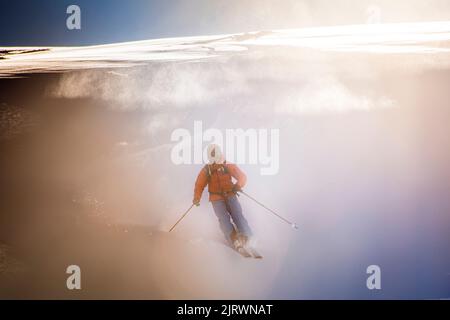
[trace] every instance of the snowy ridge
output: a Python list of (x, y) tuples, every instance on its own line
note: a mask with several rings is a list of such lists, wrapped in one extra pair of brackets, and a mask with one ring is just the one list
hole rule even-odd
[(82, 69), (128, 67), (150, 62), (179, 61), (192, 61), (245, 53), (250, 53), (258, 48), (271, 47), (309, 48), (319, 50), (343, 52), (392, 53), (448, 53), (450, 49), (447, 42), (450, 38), (450, 21), (442, 22), (412, 23), (358, 25), (251, 32), (238, 34), (173, 38), (149, 40), (102, 45), (79, 47), (21, 48), (0, 48), (0, 76), (6, 77), (33, 72), (59, 72)]

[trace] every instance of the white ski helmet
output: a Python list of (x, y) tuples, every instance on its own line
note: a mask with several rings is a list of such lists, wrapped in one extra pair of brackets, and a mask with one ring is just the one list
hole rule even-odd
[(210, 144), (207, 149), (207, 153), (208, 159), (209, 164), (215, 164), (213, 163), (220, 164), (224, 163), (224, 157), (221, 148), (216, 144)]

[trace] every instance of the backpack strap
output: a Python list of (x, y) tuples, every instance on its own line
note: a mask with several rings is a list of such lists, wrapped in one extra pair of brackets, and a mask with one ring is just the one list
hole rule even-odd
[(209, 164), (208, 164), (204, 166), (204, 169), (206, 173), (207, 177), (208, 184), (210, 182), (211, 176), (212, 174), (211, 169)]
[(224, 163), (222, 165), (223, 169), (225, 174), (229, 174), (229, 171), (227, 166), (225, 165), (227, 164), (225, 160)]
[[(208, 184), (210, 181), (212, 173), (211, 168), (209, 164), (206, 164), (203, 169), (205, 170), (207, 177)], [(226, 165), (226, 161), (224, 161), (224, 162), (221, 166), (223, 169), (225, 174), (229, 174), (229, 171)]]

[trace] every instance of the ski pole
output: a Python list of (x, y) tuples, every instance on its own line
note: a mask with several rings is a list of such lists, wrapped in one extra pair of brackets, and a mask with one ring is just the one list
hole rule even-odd
[(194, 206), (194, 205), (193, 203), (190, 207), (181, 217), (172, 227), (169, 231), (170, 232), (176, 227), (181, 220), (183, 220), (183, 219)]
[(281, 216), (271, 209), (267, 207), (263, 204), (242, 190), (238, 191), (245, 195), (252, 200), (270, 212), (276, 216), (280, 219), (289, 224), (292, 228), (297, 229), (299, 229), (298, 228), (297, 224), (290, 221)]

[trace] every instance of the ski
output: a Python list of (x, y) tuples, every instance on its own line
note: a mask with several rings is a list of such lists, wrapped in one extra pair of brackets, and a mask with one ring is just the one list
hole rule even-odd
[(263, 259), (261, 258), (263, 258), (261, 254), (259, 254), (257, 250), (252, 247), (248, 246), (247, 241), (245, 240), (243, 241), (237, 237), (236, 237), (233, 242), (233, 246), (234, 250), (241, 254), (243, 256), (247, 258)]
[(253, 258), (258, 259), (262, 259), (263, 257), (256, 249), (249, 247), (251, 248), (246, 248), (246, 251), (251, 254)]
[(237, 247), (239, 248), (235, 248), (235, 252), (236, 251), (244, 257), (247, 258), (251, 258), (252, 256), (252, 254), (247, 251), (244, 247)]
[(263, 257), (256, 249), (252, 248), (239, 246), (240, 247), (235, 247), (234, 250), (238, 252), (241, 255), (246, 258), (262, 259)]

